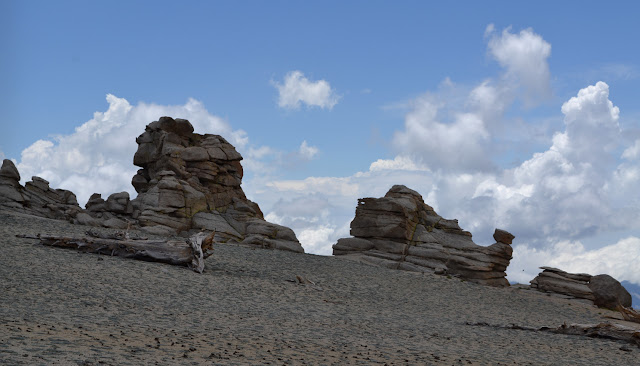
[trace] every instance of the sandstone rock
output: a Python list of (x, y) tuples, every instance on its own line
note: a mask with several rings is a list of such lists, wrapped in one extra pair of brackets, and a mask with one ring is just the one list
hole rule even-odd
[(600, 307), (611, 309), (615, 309), (619, 305), (626, 307), (631, 307), (632, 303), (632, 298), (628, 291), (619, 282), (609, 275), (601, 274), (601, 275), (592, 276), (588, 286), (594, 294), (594, 304)]
[(556, 268), (550, 267), (539, 267), (544, 270), (535, 278), (531, 282), (531, 288), (546, 292), (566, 295), (573, 298), (591, 300), (596, 306), (614, 309), (619, 305), (630, 307), (632, 302), (631, 296), (623, 286), (616, 280), (610, 276), (605, 274), (594, 276), (582, 273), (575, 274), (566, 272)]
[(509, 285), (507, 280), (505, 271), (510, 261), (512, 253), (511, 242), (514, 236), (503, 230), (496, 230), (496, 241), (500, 241), (486, 248), (473, 243), (470, 233), (461, 229), (457, 220), (447, 220), (438, 215), (429, 205), (425, 204), (422, 197), (419, 193), (404, 186), (396, 185), (391, 188), (383, 198), (363, 198), (358, 200), (355, 217), (351, 224), (351, 234), (354, 238), (341, 238), (333, 247), (333, 254), (389, 268), (444, 274), (452, 274), (476, 283), (500, 287)]
[(20, 175), (15, 166), (10, 160), (5, 159), (0, 170), (0, 206), (4, 208), (27, 214), (56, 219), (67, 220), (72, 221), (77, 214), (82, 211), (77, 202), (76, 196), (71, 191), (60, 189), (50, 189), (48, 180), (38, 177), (33, 177), (31, 181), (27, 182), (24, 187), (19, 183)]
[(5, 179), (18, 182), (20, 179), (20, 175), (17, 169), (12, 161), (8, 159), (4, 159), (3, 162), (2, 166), (0, 169), (0, 179)]
[(174, 119), (162, 116), (158, 121), (150, 123), (136, 140), (139, 146), (134, 158), (134, 164), (142, 168), (132, 179), (132, 184), (138, 193), (138, 197), (132, 201), (134, 209), (141, 211), (137, 222), (144, 227), (155, 227), (154, 232), (163, 227), (171, 232), (177, 232), (194, 229), (216, 230), (219, 239), (250, 243), (264, 247), (304, 252), (295, 235), (289, 228), (265, 222), (258, 205), (248, 200), (241, 188), (243, 172), (240, 162), (242, 156), (221, 136), (208, 134), (202, 135), (193, 133), (193, 128), (187, 120)]
[(131, 182), (139, 196), (132, 200), (127, 192), (113, 193), (105, 201), (100, 194), (92, 194), (86, 205), (86, 211), (80, 208), (73, 193), (65, 190), (51, 188), (46, 180), (35, 177), (23, 187), (19, 183), (20, 176), (12, 161), (5, 160), (0, 171), (0, 206), (44, 217), (68, 220), (80, 224), (124, 229), (129, 226), (139, 227), (148, 232), (161, 235), (175, 235), (184, 231), (205, 229), (215, 231), (220, 240), (250, 243), (263, 247), (300, 252), (304, 252), (292, 229), (266, 222), (262, 212), (257, 204), (247, 199), (241, 187), (243, 172), (241, 163), (242, 157), (222, 136), (207, 134), (197, 134), (188, 120), (162, 117), (157, 121), (150, 123), (136, 140), (139, 145), (133, 159), (134, 164), (140, 167)]
[(496, 242), (501, 243), (508, 244), (512, 244), (512, 240), (516, 237), (509, 232), (499, 229), (496, 228), (493, 236), (496, 241)]

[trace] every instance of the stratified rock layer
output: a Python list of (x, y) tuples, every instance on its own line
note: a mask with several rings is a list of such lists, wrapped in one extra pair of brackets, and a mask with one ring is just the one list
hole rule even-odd
[(592, 301), (596, 306), (614, 309), (619, 305), (626, 307), (631, 307), (632, 303), (631, 295), (628, 292), (619, 282), (610, 276), (605, 274), (594, 276), (583, 273), (569, 273), (553, 267), (539, 267), (544, 270), (537, 277), (530, 281), (531, 287), (540, 291), (560, 294), (580, 299), (584, 299)]
[(477, 245), (472, 240), (472, 234), (459, 228), (457, 220), (447, 220), (438, 215), (429, 205), (425, 204), (421, 194), (402, 185), (394, 185), (383, 198), (367, 198), (359, 199), (355, 217), (351, 224), (351, 234), (355, 237), (339, 239), (333, 247), (333, 254), (364, 261), (373, 264), (390, 268), (422, 272), (432, 272), (438, 274), (452, 274), (476, 283), (500, 287), (509, 285), (505, 271), (510, 261), (512, 253), (511, 242), (514, 236), (503, 230), (496, 230), (494, 237), (497, 242), (487, 247)]
[[(264, 221), (259, 205), (247, 199), (241, 187), (243, 172), (241, 164), (242, 156), (222, 136), (209, 134), (202, 135), (193, 133), (193, 127), (188, 120), (163, 117), (145, 127), (145, 132), (136, 139), (139, 146), (133, 160), (135, 165), (142, 167), (133, 178), (132, 183), (139, 196), (131, 201), (133, 214), (142, 228), (155, 233), (183, 231), (193, 229), (215, 230), (223, 240), (239, 242), (263, 247), (304, 252), (292, 229)], [(122, 211), (126, 202), (122, 201), (120, 206)]]

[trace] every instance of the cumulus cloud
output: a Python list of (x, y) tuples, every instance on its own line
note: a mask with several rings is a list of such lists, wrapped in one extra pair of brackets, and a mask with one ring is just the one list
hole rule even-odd
[(292, 71), (287, 73), (282, 84), (276, 82), (272, 82), (273, 86), (279, 91), (278, 103), (279, 107), (289, 109), (296, 109), (300, 108), (301, 104), (306, 104), (309, 108), (314, 106), (322, 108), (331, 109), (337, 104), (339, 97), (326, 80), (311, 81), (305, 77), (301, 71)]
[(620, 281), (626, 280), (633, 283), (640, 284), (640, 271), (638, 271), (637, 264), (640, 259), (640, 238), (632, 236), (620, 240), (615, 243), (591, 250), (586, 249), (580, 241), (571, 241), (567, 240), (558, 242), (549, 247), (541, 249), (523, 245), (515, 245), (513, 257), (510, 266), (509, 280), (513, 282), (527, 283), (541, 271), (538, 267), (542, 263), (547, 266), (556, 267), (571, 273), (608, 274)]
[(162, 116), (169, 116), (188, 119), (194, 126), (196, 132), (221, 134), (237, 147), (242, 148), (248, 144), (248, 137), (243, 130), (233, 130), (229, 124), (221, 118), (209, 113), (201, 102), (190, 98), (184, 105), (166, 106), (142, 103), (133, 106), (125, 99), (109, 94), (106, 98), (109, 106), (106, 112), (96, 112), (92, 118), (80, 126), (71, 135), (60, 135), (48, 140), (38, 140), (22, 152), (20, 161), (17, 166), (24, 181), (36, 175), (47, 179), (52, 187), (71, 190), (77, 195), (80, 205), (84, 204), (92, 193), (101, 193), (105, 197), (113, 192), (128, 191), (133, 198), (136, 194), (130, 182), (137, 169), (132, 163), (132, 158), (137, 148), (135, 138), (143, 132), (146, 125)]
[(511, 28), (506, 28), (500, 33), (495, 32), (495, 28), (492, 24), (487, 27), (485, 35), (488, 39), (488, 51), (497, 62), (506, 69), (505, 77), (510, 79), (525, 90), (525, 101), (531, 104), (541, 99), (546, 99), (551, 95), (549, 66), (547, 60), (551, 54), (551, 45), (531, 29), (522, 30), (518, 33), (511, 33)]
[(410, 111), (405, 118), (404, 130), (395, 133), (393, 139), (393, 145), (407, 155), (416, 157), (431, 169), (464, 170), (485, 170), (491, 167), (485, 148), (489, 135), (481, 115), (477, 113), (461, 111), (455, 111), (449, 121), (442, 121), (441, 117), (448, 118), (442, 112), (446, 105), (431, 94), (425, 94), (412, 101)]
[(4, 160), (5, 156), (5, 155), (0, 149), (0, 160)]
[(377, 171), (388, 170), (397, 170), (420, 171), (430, 171), (427, 167), (421, 164), (415, 162), (408, 156), (404, 156), (400, 155), (392, 159), (379, 159), (371, 164), (369, 170), (373, 172)]
[(305, 159), (310, 160), (312, 159), (318, 154), (319, 150), (317, 147), (312, 146), (308, 145), (307, 141), (305, 139), (300, 146), (299, 151), (300, 156)]

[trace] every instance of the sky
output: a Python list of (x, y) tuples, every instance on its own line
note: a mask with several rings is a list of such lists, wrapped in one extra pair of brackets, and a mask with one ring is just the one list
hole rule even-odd
[(507, 272), (509, 281), (527, 283), (547, 264), (570, 272), (603, 273), (640, 285), (640, 49), (634, 45), (640, 37), (637, 21), (640, 5), (633, 2), (458, 2), (454, 3), (358, 1), (295, 2), (291, 1), (109, 1), (0, 1), (0, 104), (3, 114), (0, 131), (0, 157), (14, 160), (24, 181), (40, 175), (54, 187), (73, 190), (82, 206), (92, 193), (135, 192), (130, 182), (137, 169), (132, 163), (136, 137), (144, 131), (144, 126), (164, 115), (191, 120), (196, 132), (222, 134), (243, 156), (245, 194), (259, 204), (267, 220), (293, 228), (307, 253), (329, 255), (336, 239), (348, 236), (358, 197), (382, 197), (393, 184), (403, 184), (419, 192), (442, 217), (456, 220), (481, 245), (490, 245), (495, 227), (515, 234), (513, 258)]

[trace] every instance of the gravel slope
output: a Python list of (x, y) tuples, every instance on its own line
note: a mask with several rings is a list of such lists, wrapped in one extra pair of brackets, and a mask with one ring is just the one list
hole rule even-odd
[[(337, 258), (219, 244), (214, 255), (207, 260), (205, 273), (199, 275), (185, 268), (45, 247), (32, 240), (15, 238), (18, 233), (35, 234), (80, 235), (88, 228), (60, 222), (0, 212), (0, 364), (12, 365), (235, 365), (258, 364), (287, 365), (402, 365), (565, 365), (637, 365), (640, 349), (613, 341), (537, 332), (466, 325), (478, 322), (556, 327), (563, 323), (600, 323), (608, 312), (588, 305), (512, 288), (500, 289), (481, 286), (451, 278), (389, 270)], [(297, 274), (315, 283), (305, 285), (294, 282)]]

